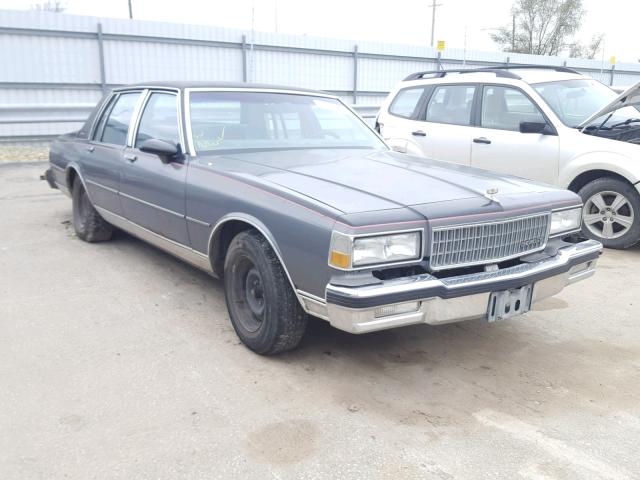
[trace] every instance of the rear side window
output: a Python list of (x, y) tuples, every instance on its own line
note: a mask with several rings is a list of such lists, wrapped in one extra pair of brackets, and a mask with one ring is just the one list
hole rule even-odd
[(447, 85), (437, 87), (434, 91), (428, 103), (426, 115), (426, 121), (430, 122), (460, 125), (467, 126), (471, 124), (471, 114), (475, 87), (466, 85)]
[(130, 122), (135, 106), (140, 94), (139, 92), (133, 92), (120, 94), (108, 115), (101, 137), (101, 142), (118, 145), (126, 145), (127, 138), (127, 134)]
[(418, 88), (408, 88), (399, 91), (389, 108), (389, 113), (398, 116), (406, 118), (411, 118), (416, 110), (419, 101), (425, 89), (420, 87)]
[(169, 93), (160, 93), (156, 92), (151, 94), (147, 102), (141, 117), (135, 142), (135, 147), (139, 147), (145, 140), (154, 139), (162, 140), (177, 145), (180, 143), (179, 127), (177, 109), (177, 96)]
[(524, 93), (517, 89), (513, 88), (497, 86), (485, 86), (483, 92), (482, 105), (481, 126), (487, 128), (516, 131), (519, 131), (519, 126), (521, 122), (545, 122), (546, 120), (538, 108)]

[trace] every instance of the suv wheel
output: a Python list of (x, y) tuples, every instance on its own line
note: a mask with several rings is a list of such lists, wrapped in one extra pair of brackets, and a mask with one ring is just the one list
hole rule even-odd
[(93, 206), (80, 179), (77, 177), (73, 184), (72, 192), (73, 225), (77, 236), (83, 240), (89, 242), (94, 242), (105, 241), (111, 239), (113, 231), (113, 227), (103, 219)]
[(225, 297), (232, 325), (242, 342), (250, 349), (259, 354), (270, 355), (295, 348), (299, 343), (306, 329), (307, 317), (298, 300), (275, 253), (268, 242), (257, 232), (249, 230), (239, 233), (231, 242), (225, 259), (224, 274)]
[(605, 247), (620, 249), (628, 248), (640, 241), (640, 196), (633, 186), (623, 181), (612, 178), (605, 177), (594, 180), (586, 185), (578, 192), (584, 202), (582, 233), (588, 237), (602, 242)]

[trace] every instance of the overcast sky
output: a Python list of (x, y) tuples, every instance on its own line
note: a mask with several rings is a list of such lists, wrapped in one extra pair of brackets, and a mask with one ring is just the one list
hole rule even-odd
[[(251, 29), (253, 9), (255, 30), (309, 35), (412, 44), (428, 44), (430, 40), (431, 18), (430, 0), (395, 0), (391, 1), (361, 0), (186, 0), (173, 1), (152, 0), (132, 0), (135, 19), (203, 24), (244, 29)], [(496, 46), (489, 38), (490, 29), (509, 23), (512, 0), (436, 0), (439, 5), (436, 16), (436, 39), (445, 40), (448, 48), (464, 48), (465, 36), (468, 49), (496, 51)], [(616, 55), (618, 62), (636, 62), (640, 57), (640, 43), (637, 39), (640, 0), (582, 0), (587, 12), (578, 39), (587, 42), (597, 32), (605, 33), (604, 53), (607, 63), (611, 55)], [(117, 17), (126, 18), (128, 14), (127, 0), (63, 0), (69, 14)], [(39, 0), (0, 0), (0, 8), (27, 9)]]

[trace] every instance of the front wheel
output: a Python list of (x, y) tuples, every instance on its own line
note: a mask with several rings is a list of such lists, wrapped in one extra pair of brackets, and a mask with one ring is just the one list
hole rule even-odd
[(224, 274), (225, 296), (232, 325), (242, 342), (250, 349), (259, 354), (271, 355), (295, 348), (299, 343), (306, 329), (307, 317), (300, 304), (276, 255), (268, 242), (257, 232), (249, 230), (239, 233), (231, 242), (225, 259)]
[(584, 202), (583, 213), (583, 222), (582, 231), (584, 235), (602, 242), (605, 247), (619, 249), (629, 248), (640, 241), (640, 196), (633, 186), (621, 180), (605, 177), (591, 181), (578, 192)]

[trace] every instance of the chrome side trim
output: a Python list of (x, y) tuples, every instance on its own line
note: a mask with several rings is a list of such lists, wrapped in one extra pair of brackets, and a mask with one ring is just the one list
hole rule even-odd
[(86, 183), (108, 191), (117, 195), (118, 193), (118, 191), (117, 190), (110, 187), (108, 187), (97, 182), (90, 180), (86, 180)]
[(191, 222), (209, 228), (211, 227), (211, 224), (192, 217), (186, 216), (186, 219)]
[(201, 253), (189, 247), (160, 235), (110, 211), (94, 204), (94, 207), (106, 221), (123, 230), (169, 253), (206, 272), (215, 276), (208, 256)]
[(65, 172), (65, 170), (64, 168), (57, 165), (58, 164), (50, 163), (50, 166), (53, 168), (62, 172)]
[(119, 195), (137, 202), (154, 208), (167, 213), (171, 214), (180, 218), (185, 218), (185, 215), (174, 211), (146, 201), (138, 198), (134, 196), (119, 191), (118, 194)]

